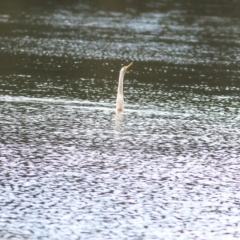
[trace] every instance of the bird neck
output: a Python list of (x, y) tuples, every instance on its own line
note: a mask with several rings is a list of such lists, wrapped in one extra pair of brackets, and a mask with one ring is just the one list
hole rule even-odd
[(126, 74), (122, 71), (120, 71), (119, 79), (118, 88), (118, 95), (123, 95), (123, 84), (124, 74)]

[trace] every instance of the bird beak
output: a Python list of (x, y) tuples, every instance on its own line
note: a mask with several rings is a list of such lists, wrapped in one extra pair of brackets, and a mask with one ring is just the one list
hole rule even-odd
[(128, 71), (131, 66), (132, 66), (133, 62), (131, 63), (127, 66), (125, 66), (125, 71)]

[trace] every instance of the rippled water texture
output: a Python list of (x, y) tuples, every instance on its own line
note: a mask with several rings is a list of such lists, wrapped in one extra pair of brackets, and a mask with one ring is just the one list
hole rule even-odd
[[(0, 238), (20, 240), (45, 239), (125, 239), (129, 240), (150, 239), (240, 239), (240, 117), (239, 113), (240, 69), (240, 4), (236, 1), (203, 1), (193, 4), (189, 1), (181, 1), (177, 4), (172, 1), (83, 1), (19, 1), (9, 0), (0, 2), (0, 205)], [(126, 108), (123, 114), (115, 114), (115, 101), (119, 68), (134, 61), (131, 71), (125, 75), (124, 88)]]

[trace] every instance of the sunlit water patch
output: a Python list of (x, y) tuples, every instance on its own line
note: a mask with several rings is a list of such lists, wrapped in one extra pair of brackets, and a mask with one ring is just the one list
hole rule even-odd
[[(10, 236), (20, 236), (25, 240), (34, 234), (35, 237), (48, 238), (55, 234), (58, 239), (81, 235), (85, 239), (109, 238), (113, 239), (126, 238), (133, 239), (137, 237), (158, 238), (169, 238), (187, 236), (191, 238), (204, 236), (211, 239), (233, 232), (239, 221), (239, 186), (238, 182), (239, 174), (239, 121), (237, 112), (208, 111), (197, 108), (192, 112), (182, 108), (175, 111), (165, 108), (132, 111), (128, 109), (122, 116), (115, 115), (114, 109), (97, 103), (36, 98), (12, 97), (3, 96), (1, 100), (1, 172), (2, 180), (1, 205), (3, 210), (0, 225)], [(213, 231), (212, 225), (218, 230)]]
[(4, 31), (0, 34), (1, 44), (1, 51), (16, 54), (26, 53), (28, 55), (83, 58), (90, 59), (130, 59), (136, 61), (165, 61), (169, 63), (186, 64), (191, 64), (204, 63), (208, 64), (220, 61), (227, 63), (239, 63), (239, 35), (240, 31), (239, 20), (235, 18), (227, 18), (199, 16), (195, 16), (180, 9), (161, 13), (145, 12), (137, 14), (108, 12), (92, 10), (82, 7), (81, 10), (77, 9), (75, 14), (69, 10), (54, 12), (50, 12), (42, 14), (35, 13), (23, 14), (21, 18), (15, 18), (4, 14), (0, 16), (0, 23)]

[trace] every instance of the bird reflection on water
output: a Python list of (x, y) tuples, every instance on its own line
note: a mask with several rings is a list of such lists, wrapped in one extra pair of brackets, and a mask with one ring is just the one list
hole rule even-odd
[(119, 132), (123, 132), (124, 130), (124, 119), (123, 112), (121, 111), (116, 111), (114, 118), (115, 122), (115, 130)]

